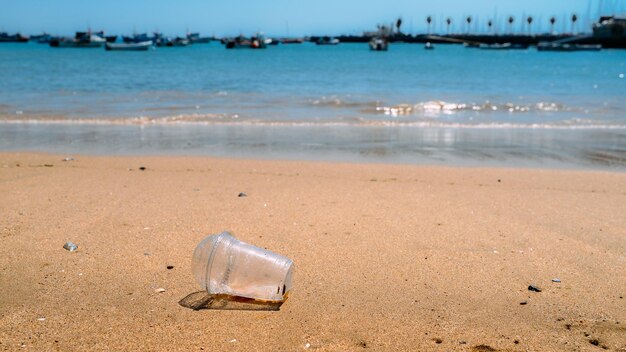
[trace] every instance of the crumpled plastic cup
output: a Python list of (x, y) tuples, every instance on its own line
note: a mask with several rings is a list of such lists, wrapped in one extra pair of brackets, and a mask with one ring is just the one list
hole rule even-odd
[(197, 245), (193, 256), (192, 269), (195, 279), (209, 294), (237, 296), (261, 301), (276, 302), (284, 301), (292, 286), (292, 277), (294, 269), (294, 263), (289, 258), (255, 246), (239, 241), (226, 231), (219, 234), (208, 236)]

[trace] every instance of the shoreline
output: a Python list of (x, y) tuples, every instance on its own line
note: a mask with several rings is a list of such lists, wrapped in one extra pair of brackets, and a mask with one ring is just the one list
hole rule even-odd
[[(626, 221), (626, 174), (614, 172), (461, 167), (156, 156), (73, 156), (74, 160), (61, 161), (68, 155), (0, 152), (0, 238), (0, 265), (2, 272), (0, 303), (0, 346), (6, 349), (67, 350), (307, 350), (332, 351), (361, 350), (431, 350), (488, 351), (625, 349), (626, 315), (625, 301)], [(190, 272), (192, 250), (203, 237), (229, 229), (239, 239), (287, 256), (295, 262), (294, 290), (278, 312), (209, 310), (195, 311), (179, 306), (178, 301), (199, 288)], [(80, 248), (71, 254), (61, 247), (69, 240)], [(538, 285), (543, 292), (528, 291), (528, 285)]]
[(303, 126), (227, 124), (190, 125), (182, 124), (115, 125), (65, 124), (0, 123), (3, 128), (0, 138), (0, 151), (17, 152), (24, 150), (68, 154), (80, 153), (88, 155), (164, 155), (177, 156), (188, 155), (204, 157), (345, 162), (484, 167), (518, 167), (540, 169), (604, 170), (622, 172), (626, 169), (626, 142), (623, 129), (602, 129), (580, 128), (571, 129), (515, 128), (483, 128), (376, 126)]

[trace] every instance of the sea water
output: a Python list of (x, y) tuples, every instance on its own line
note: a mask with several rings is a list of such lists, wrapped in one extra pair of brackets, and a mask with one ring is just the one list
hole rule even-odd
[(271, 46), (264, 50), (227, 50), (218, 43), (159, 49), (146, 52), (108, 52), (102, 49), (61, 49), (33, 43), (0, 44), (0, 150), (28, 150), (67, 153), (187, 155), (416, 163), (427, 164), (580, 167), (625, 169), (626, 161), (626, 50), (603, 50), (599, 52), (538, 52), (532, 48), (525, 50), (482, 50), (455, 45), (437, 45), (434, 51), (417, 44), (392, 44), (388, 52), (373, 52), (364, 44), (342, 44), (335, 46), (317, 46), (309, 43)]

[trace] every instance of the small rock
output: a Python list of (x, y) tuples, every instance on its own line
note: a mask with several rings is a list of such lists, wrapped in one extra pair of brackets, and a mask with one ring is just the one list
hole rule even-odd
[(310, 343), (306, 343), (304, 346), (305, 349), (309, 349), (311, 346), (311, 344)]
[(168, 265), (165, 267), (169, 270), (171, 270), (175, 267), (172, 265)]
[(63, 248), (71, 252), (76, 251), (78, 248), (78, 246), (70, 241), (67, 241), (63, 246)]
[(247, 194), (242, 192), (238, 194), (238, 197), (247, 197)]
[(553, 280), (552, 278), (552, 282), (559, 283), (562, 281), (558, 278), (554, 278)]
[(520, 302), (520, 305), (527, 305), (528, 302), (527, 301), (524, 301)]
[(141, 167), (140, 165), (139, 170), (144, 171), (146, 170), (146, 167), (142, 166)]
[(543, 291), (540, 288), (534, 285), (529, 285), (528, 288), (529, 291), (539, 292)]
[(68, 161), (72, 161), (75, 159), (72, 157), (64, 157), (66, 158), (63, 159), (61, 160), (66, 162)]
[(52, 167), (55, 165), (51, 164), (45, 164), (42, 166), (47, 167)]
[(41, 317), (36, 320), (41, 321), (42, 321), (42, 322), (46, 320), (46, 318), (45, 317)]
[(162, 288), (158, 288), (154, 290), (156, 294), (157, 293), (162, 293), (166, 291), (166, 289)]
[(234, 343), (238, 341), (236, 339), (232, 339), (228, 341), (231, 343)]

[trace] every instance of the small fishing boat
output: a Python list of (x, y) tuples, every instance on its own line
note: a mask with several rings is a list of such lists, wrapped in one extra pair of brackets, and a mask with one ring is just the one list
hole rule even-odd
[(302, 38), (284, 38), (280, 40), (282, 44), (302, 44), (304, 41), (304, 39)]
[(429, 50), (433, 50), (435, 48), (433, 44), (430, 42), (426, 42), (424, 46), (424, 49)]
[(101, 35), (93, 33), (89, 31), (87, 32), (76, 32), (75, 38), (55, 38), (51, 39), (49, 43), (51, 47), (66, 48), (95, 48), (102, 47), (106, 43), (106, 39), (101, 36)]
[(317, 46), (318, 45), (336, 45), (340, 43), (339, 39), (333, 37), (325, 36), (320, 38), (316, 41)]
[(599, 51), (602, 49), (602, 45), (598, 44), (596, 45), (576, 44), (562, 43), (546, 42), (542, 42), (537, 45), (537, 51), (557, 51), (562, 52), (585, 51)]
[(369, 42), (369, 44), (370, 50), (375, 51), (387, 51), (388, 49), (388, 40), (384, 37), (373, 37)]
[(224, 42), (227, 49), (249, 48), (250, 49), (263, 49), (267, 47), (267, 44), (264, 37), (262, 35), (258, 35), (249, 39), (241, 35), (237, 37), (232, 39), (226, 39)]
[(478, 48), (480, 49), (487, 50), (509, 50), (513, 49), (520, 50), (528, 49), (528, 45), (524, 44), (519, 44), (505, 43), (501, 44), (495, 43), (497, 44), (480, 44)]
[(156, 33), (154, 36), (150, 36), (149, 34), (145, 33), (136, 33), (131, 36), (123, 36), (122, 39), (124, 43), (140, 43), (148, 41), (151, 41), (156, 42), (157, 37), (158, 37)]
[(20, 33), (17, 33), (13, 35), (9, 35), (8, 33), (4, 32), (0, 32), (0, 42), (8, 42), (21, 43), (25, 43), (29, 41), (29, 37), (21, 35)]
[(188, 33), (186, 36), (190, 43), (193, 44), (201, 44), (210, 43), (212, 39), (211, 37), (201, 37), (199, 33)]
[(153, 41), (144, 41), (146, 42), (134, 43), (105, 43), (105, 50), (110, 51), (146, 51), (153, 48)]

